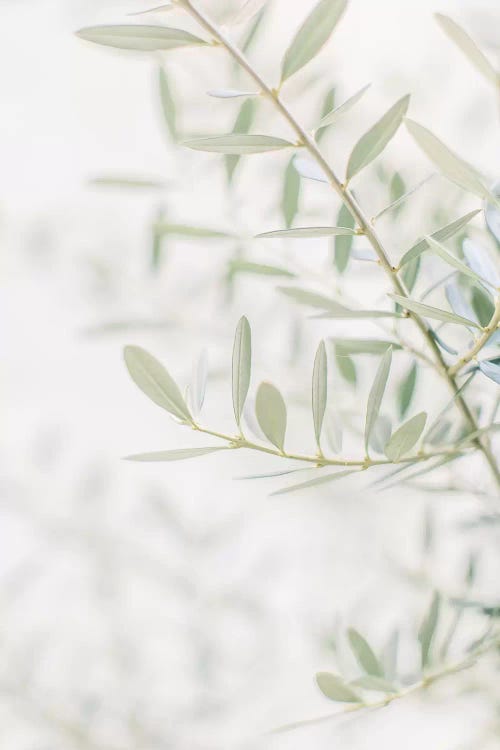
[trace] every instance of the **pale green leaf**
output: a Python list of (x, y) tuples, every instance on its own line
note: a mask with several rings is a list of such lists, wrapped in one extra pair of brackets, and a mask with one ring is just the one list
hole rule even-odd
[(240, 427), (241, 417), (248, 392), (251, 374), (251, 329), (247, 319), (244, 315), (240, 320), (236, 330), (233, 349), (232, 362), (232, 393), (234, 414), (238, 427)]
[(89, 180), (90, 185), (98, 187), (105, 187), (131, 189), (157, 189), (161, 190), (166, 187), (166, 183), (161, 180), (130, 176), (106, 175), (102, 175)]
[(377, 157), (384, 149), (396, 133), (408, 108), (410, 99), (409, 95), (406, 95), (393, 105), (373, 127), (362, 136), (355, 146), (349, 158), (346, 175), (349, 180)]
[(369, 442), (369, 446), (379, 454), (384, 454), (384, 449), (391, 435), (392, 429), (392, 424), (391, 420), (387, 415), (379, 414), (372, 429)]
[(358, 469), (354, 470), (347, 470), (337, 471), (336, 473), (324, 474), (319, 475), (298, 484), (288, 486), (271, 493), (271, 496), (275, 496), (282, 495), (297, 491), (304, 489), (308, 489), (312, 487), (330, 483), (359, 471)]
[(174, 5), (172, 3), (168, 3), (160, 6), (155, 6), (155, 7), (140, 11), (134, 12), (127, 14), (130, 16), (137, 16), (153, 14), (158, 13), (169, 12), (174, 9)]
[(341, 104), (333, 109), (324, 116), (319, 123), (318, 128), (322, 128), (331, 125), (337, 121), (339, 117), (349, 111), (362, 97), (370, 87), (372, 84), (367, 84), (356, 93)]
[[(339, 273), (343, 273), (347, 268), (352, 247), (353, 241), (353, 235), (337, 235), (333, 241), (334, 259), (335, 265)], [(336, 221), (338, 225), (354, 230), (355, 222), (354, 218), (348, 208), (342, 203), (338, 213)]]
[(339, 354), (336, 350), (335, 355), (335, 359), (338, 370), (343, 379), (351, 385), (355, 386), (357, 382), (357, 373), (355, 364), (351, 357), (345, 353)]
[(371, 319), (401, 317), (390, 311), (362, 310), (352, 310), (329, 298), (317, 293), (297, 287), (277, 287), (277, 291), (292, 299), (298, 303), (324, 310), (325, 313), (317, 317), (326, 318), (351, 319)]
[(314, 428), (316, 440), (319, 450), (320, 448), (320, 441), (323, 422), (327, 401), (327, 384), (328, 370), (326, 349), (324, 341), (321, 341), (317, 350), (314, 362), (312, 382), (312, 408)]
[(296, 274), (284, 268), (265, 264), (255, 263), (241, 259), (230, 261), (230, 270), (234, 273), (247, 273), (275, 277), (282, 277), (293, 278)]
[(383, 669), (378, 659), (370, 646), (364, 637), (354, 628), (349, 628), (348, 633), (349, 643), (359, 665), (368, 675), (376, 676), (381, 678), (385, 675)]
[(385, 353), (390, 346), (394, 350), (402, 349), (400, 345), (394, 342), (387, 340), (367, 339), (332, 338), (328, 341), (332, 341), (335, 345), (337, 353), (341, 356), (343, 353), (352, 354), (375, 354), (377, 355)]
[(427, 416), (426, 412), (421, 412), (410, 419), (396, 430), (385, 447), (385, 454), (391, 461), (396, 462), (398, 461), (411, 450), (418, 441), (425, 427)]
[(398, 401), (398, 409), (400, 417), (403, 418), (406, 414), (411, 403), (415, 390), (417, 375), (417, 365), (414, 361), (408, 373), (401, 383), (398, 389), (397, 399)]
[(476, 69), (488, 80), (496, 86), (500, 84), (500, 76), (488, 59), (462, 27), (458, 25), (455, 21), (445, 15), (437, 13), (435, 17), (440, 26), (447, 35), (461, 50)]
[(291, 43), (285, 53), (282, 64), (281, 81), (283, 82), (307, 64), (321, 49), (328, 40), (347, 5), (347, 0), (320, 0), (298, 30)]
[(443, 175), (463, 189), (483, 199), (491, 199), (495, 204), (499, 201), (491, 194), (485, 183), (484, 179), (475, 168), (452, 151), (429, 130), (416, 122), (406, 118), (405, 122), (409, 132), (417, 144)]
[(429, 663), (431, 646), (433, 641), (439, 618), (440, 604), (440, 595), (436, 592), (433, 597), (429, 610), (419, 630), (418, 637), (421, 648), (421, 664), (424, 669)]
[(442, 245), (430, 236), (426, 236), (426, 241), (430, 250), (441, 258), (446, 263), (457, 270), (464, 275), (465, 275), (480, 283), (483, 282), (489, 283), (487, 279), (484, 279), (453, 255)]
[[(468, 224), (481, 210), (478, 209), (470, 212), (449, 224), (434, 232), (430, 236), (435, 240), (439, 242), (443, 242), (456, 234)], [(429, 246), (425, 238), (418, 242), (404, 254), (399, 263), (400, 268), (412, 260), (416, 259), (424, 251), (428, 250)]]
[(423, 317), (439, 320), (444, 322), (467, 326), (471, 326), (477, 328), (481, 327), (475, 322), (467, 319), (450, 312), (433, 307), (406, 297), (394, 294), (388, 295), (403, 308)]
[(228, 449), (226, 446), (221, 446), (217, 447), (207, 447), (167, 450), (133, 455), (125, 457), (126, 460), (141, 462), (166, 462), (182, 460), (193, 458)]
[(390, 370), (392, 359), (392, 348), (388, 348), (382, 358), (371, 389), (368, 398), (365, 428), (365, 448), (368, 452), (370, 437), (376, 421), (378, 417)]
[(206, 91), (207, 95), (214, 98), (225, 99), (244, 98), (253, 97), (260, 95), (258, 91), (245, 91), (234, 89), (213, 89)]
[(77, 36), (87, 41), (120, 49), (146, 51), (163, 51), (186, 46), (207, 45), (206, 41), (184, 30), (160, 26), (134, 25), (107, 25), (105, 26), (95, 26), (83, 28), (77, 32)]
[(257, 391), (255, 407), (256, 416), (260, 427), (263, 433), (272, 444), (281, 451), (283, 451), (287, 422), (287, 415), (286, 406), (282, 396), (278, 389), (273, 384), (266, 382), (262, 382)]
[(137, 346), (126, 346), (124, 350), (124, 359), (129, 372), (136, 385), (155, 403), (183, 422), (192, 422), (191, 414), (177, 385), (163, 365), (145, 350)]
[(161, 236), (168, 235), (172, 235), (189, 238), (218, 239), (234, 239), (235, 235), (230, 233), (206, 227), (194, 226), (165, 222), (158, 222), (156, 225), (156, 231)]
[(341, 677), (333, 673), (327, 672), (319, 672), (316, 676), (316, 681), (319, 688), (324, 695), (331, 700), (339, 702), (358, 703), (362, 702), (361, 697), (345, 683)]
[(281, 237), (288, 238), (321, 238), (341, 235), (345, 236), (347, 235), (351, 236), (356, 234), (355, 230), (347, 227), (325, 226), (319, 227), (298, 227), (290, 229), (276, 230), (263, 233), (256, 235), (256, 238), (277, 238)]
[(294, 165), (294, 158), (292, 157), (288, 163), (285, 171), (281, 207), (287, 229), (290, 228), (298, 211), (298, 207), (301, 182), (300, 177)]
[(255, 134), (249, 134), (232, 133), (228, 134), (215, 136), (210, 136), (184, 141), (182, 145), (195, 150), (233, 155), (245, 155), (261, 153), (278, 150), (286, 148), (295, 147), (295, 144), (283, 139), (267, 135)]
[[(256, 102), (253, 98), (249, 98), (242, 103), (233, 126), (232, 132), (242, 134), (248, 133), (252, 125), (255, 116), (256, 108)], [(229, 185), (231, 182), (236, 168), (239, 162), (241, 157), (237, 155), (225, 155), (224, 160)]]

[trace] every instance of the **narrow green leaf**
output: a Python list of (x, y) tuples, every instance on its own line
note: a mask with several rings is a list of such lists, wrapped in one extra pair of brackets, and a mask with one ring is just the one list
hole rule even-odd
[(374, 223), (387, 213), (392, 211), (395, 217), (400, 213), (403, 203), (436, 175), (436, 172), (429, 175), (407, 191), (403, 192), (405, 188), (405, 183), (397, 171), (391, 180), (390, 187), (390, 194), (391, 202), (377, 213), (372, 220)]
[(491, 199), (495, 204), (497, 200), (490, 192), (485, 183), (484, 179), (475, 168), (452, 151), (430, 131), (418, 123), (407, 118), (405, 122), (409, 132), (421, 149), (440, 171), (443, 175), (463, 189), (483, 199)]
[[(323, 101), (320, 118), (321, 119), (333, 109), (335, 105), (336, 95), (336, 91), (334, 87), (329, 88)], [(319, 126), (314, 134), (315, 139), (318, 143), (323, 139), (327, 129)]]
[(399, 386), (397, 399), (398, 403), (398, 409), (400, 418), (404, 418), (411, 403), (415, 390), (417, 375), (417, 365), (414, 361), (409, 371)]
[(365, 448), (368, 453), (368, 450), (370, 437), (379, 413), (389, 374), (392, 360), (392, 348), (388, 348), (382, 358), (371, 389), (368, 398), (365, 428)]
[(401, 317), (390, 311), (362, 310), (352, 310), (329, 298), (317, 293), (297, 287), (277, 287), (277, 291), (299, 303), (326, 311), (327, 312), (317, 317), (326, 318), (353, 319), (374, 319), (391, 317)]
[(336, 349), (335, 358), (337, 367), (343, 379), (351, 385), (355, 386), (357, 382), (357, 373), (355, 364), (350, 356), (339, 352)]
[(361, 697), (345, 683), (341, 677), (333, 673), (327, 672), (320, 672), (316, 674), (316, 681), (319, 688), (324, 695), (331, 700), (339, 702), (358, 703), (362, 702)]
[(348, 633), (349, 642), (354, 655), (359, 665), (368, 675), (375, 676), (380, 678), (384, 678), (384, 671), (378, 659), (375, 655), (372, 649), (364, 637), (358, 631), (353, 628), (349, 628)]
[(226, 99), (243, 98), (254, 97), (259, 95), (259, 91), (245, 91), (234, 89), (211, 89), (206, 92), (208, 96), (215, 98)]
[(334, 124), (340, 117), (351, 109), (362, 97), (370, 87), (372, 84), (367, 84), (357, 92), (340, 105), (333, 109), (324, 116), (319, 123), (318, 128), (322, 128)]
[(299, 198), (301, 183), (300, 177), (294, 165), (294, 157), (292, 157), (288, 163), (285, 171), (281, 207), (286, 227), (290, 228), (298, 211)]
[(485, 78), (496, 86), (500, 84), (500, 76), (493, 66), (469, 35), (455, 21), (443, 14), (436, 13), (435, 17), (438, 23), (446, 34), (461, 50), (472, 64)]
[(390, 346), (394, 350), (402, 349), (400, 345), (394, 342), (386, 340), (367, 339), (332, 338), (328, 341), (332, 341), (335, 345), (337, 353), (341, 356), (343, 353), (352, 354), (375, 354), (377, 355), (385, 353)]
[[(442, 228), (434, 232), (430, 235), (433, 239), (439, 242), (443, 242), (456, 234), (468, 224), (480, 211), (478, 208), (477, 210), (470, 212)], [(428, 250), (429, 246), (425, 238), (418, 242), (404, 254), (399, 263), (400, 268), (412, 260), (416, 259), (424, 251)]]
[(430, 650), (437, 626), (439, 618), (440, 604), (440, 595), (436, 592), (433, 597), (429, 610), (419, 630), (418, 637), (421, 648), (421, 660), (422, 668), (425, 668), (429, 664), (430, 658)]
[(337, 471), (336, 473), (324, 474), (315, 477), (298, 484), (288, 486), (271, 493), (271, 496), (276, 496), (286, 494), (304, 489), (308, 489), (312, 487), (332, 482), (357, 472), (360, 470), (347, 470)]
[(298, 30), (291, 43), (285, 53), (282, 64), (281, 81), (283, 82), (307, 64), (321, 49), (328, 40), (345, 9), (347, 4), (347, 0), (320, 0)]
[(454, 314), (450, 312), (424, 304), (412, 299), (403, 296), (392, 294), (387, 295), (398, 303), (401, 307), (417, 314), (423, 317), (434, 319), (449, 323), (479, 328), (479, 325), (475, 322)]
[(472, 308), (479, 321), (482, 326), (486, 326), (489, 322), (494, 312), (494, 304), (486, 292), (478, 288), (473, 288), (471, 299)]
[(484, 281), (489, 282), (477, 274), (453, 255), (442, 245), (430, 236), (426, 236), (426, 241), (430, 250), (437, 255), (449, 265), (457, 270), (464, 275), (465, 275), (480, 283)]
[(354, 687), (359, 687), (365, 690), (384, 693), (387, 694), (394, 694), (398, 692), (397, 688), (387, 680), (373, 675), (365, 675), (351, 682)]
[(326, 349), (324, 341), (321, 341), (317, 350), (314, 362), (312, 382), (312, 408), (315, 436), (318, 447), (321, 451), (320, 441), (323, 422), (327, 401), (327, 382), (328, 370)]
[(190, 385), (189, 390), (191, 408), (195, 416), (199, 414), (204, 404), (208, 375), (208, 359), (206, 350), (203, 350), (198, 358), (193, 365)]
[(232, 273), (248, 273), (266, 276), (294, 278), (296, 274), (286, 269), (280, 267), (246, 261), (241, 259), (230, 261), (230, 269)]
[(244, 315), (240, 320), (236, 329), (233, 349), (232, 362), (232, 390), (233, 406), (236, 423), (240, 428), (241, 417), (248, 392), (251, 374), (251, 329), (247, 319)]
[(257, 393), (255, 406), (256, 416), (260, 427), (264, 434), (273, 445), (281, 451), (283, 451), (287, 422), (287, 415), (286, 406), (282, 396), (278, 389), (272, 384), (264, 381), (259, 387)]
[(107, 25), (87, 27), (76, 32), (77, 36), (87, 41), (120, 49), (146, 51), (163, 51), (186, 46), (205, 45), (209, 43), (185, 30), (160, 26), (134, 25)]
[(371, 448), (378, 453), (383, 455), (385, 447), (390, 438), (392, 430), (392, 423), (389, 417), (383, 414), (379, 414), (376, 420), (371, 433), (369, 443), (370, 448)]
[(255, 238), (277, 238), (281, 237), (288, 238), (320, 238), (336, 236), (340, 235), (345, 236), (351, 236), (356, 234), (355, 230), (348, 227), (323, 226), (321, 227), (298, 227), (290, 229), (276, 230), (258, 234)]
[(192, 422), (191, 414), (177, 385), (163, 365), (145, 350), (137, 346), (126, 346), (124, 350), (125, 363), (132, 378), (138, 387), (155, 403), (183, 422)]
[(355, 146), (349, 158), (346, 175), (349, 180), (377, 157), (384, 149), (396, 133), (408, 108), (410, 99), (409, 95), (406, 95), (393, 105), (375, 125), (366, 133), (362, 137)]
[(236, 236), (230, 233), (206, 227), (184, 225), (167, 222), (160, 222), (156, 224), (156, 230), (160, 236), (173, 235), (189, 238), (220, 239), (234, 239)]
[(172, 3), (168, 3), (163, 5), (155, 7), (140, 11), (134, 12), (127, 14), (130, 16), (138, 16), (159, 13), (173, 11), (174, 7)]
[(182, 460), (193, 458), (228, 449), (226, 446), (220, 446), (218, 447), (206, 447), (196, 448), (178, 449), (138, 454), (125, 457), (126, 460), (141, 462), (166, 462)]
[(406, 422), (394, 433), (385, 447), (385, 454), (392, 462), (397, 462), (412, 449), (419, 439), (424, 429), (427, 418), (426, 412), (421, 412), (410, 419)]
[[(333, 241), (334, 257), (335, 265), (339, 273), (343, 273), (346, 269), (348, 265), (353, 242), (353, 235), (337, 235)], [(354, 230), (355, 222), (354, 218), (346, 206), (342, 203), (337, 216), (337, 225), (345, 227)]]
[(89, 185), (100, 187), (106, 187), (123, 189), (147, 189), (162, 190), (166, 187), (166, 183), (160, 180), (129, 176), (107, 175), (102, 175), (89, 180)]
[(176, 142), (178, 135), (176, 121), (176, 109), (171, 87), (166, 71), (163, 67), (159, 67), (159, 83), (160, 103), (164, 121), (171, 138)]
[(183, 145), (194, 150), (235, 155), (245, 155), (261, 153), (278, 150), (285, 148), (292, 148), (296, 145), (284, 139), (267, 135), (255, 134), (245, 134), (232, 133), (224, 135), (210, 136), (184, 141)]
[[(256, 108), (256, 103), (254, 99), (247, 99), (242, 103), (233, 126), (232, 132), (242, 134), (248, 133), (252, 125), (255, 116)], [(225, 155), (224, 160), (228, 182), (230, 185), (237, 166), (240, 160), (240, 156), (236, 155)]]

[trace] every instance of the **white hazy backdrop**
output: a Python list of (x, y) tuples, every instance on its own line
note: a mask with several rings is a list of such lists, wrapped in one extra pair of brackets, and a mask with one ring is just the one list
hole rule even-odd
[[(312, 356), (318, 340), (330, 330), (276, 295), (273, 280), (239, 276), (233, 300), (227, 299), (224, 276), (231, 249), (216, 241), (167, 241), (159, 273), (151, 272), (151, 223), (162, 205), (173, 220), (251, 234), (282, 226), (277, 208), (284, 157), (262, 155), (243, 163), (234, 194), (228, 196), (220, 157), (183, 150), (166, 137), (157, 96), (157, 60), (99, 48), (76, 39), (74, 29), (97, 23), (132, 22), (126, 14), (156, 4), (145, 0), (0, 0), (0, 33), (2, 122), (0, 223), (6, 336), (0, 532), (0, 746), (14, 750), (227, 750), (235, 748), (460, 748), (475, 740), (492, 709), (484, 696), (458, 692), (452, 679), (434, 692), (364, 716), (283, 734), (267, 735), (275, 727), (335, 710), (314, 686), (314, 672), (336, 667), (330, 642), (346, 625), (355, 625), (379, 648), (396, 625), (411, 641), (434, 585), (458, 586), (469, 550), (491, 542), (492, 531), (465, 535), (460, 523), (478, 511), (478, 500), (469, 495), (450, 498), (397, 489), (381, 493), (348, 483), (282, 497), (268, 497), (284, 480), (238, 481), (243, 475), (281, 468), (281, 463), (250, 453), (219, 454), (180, 464), (133, 464), (121, 460), (124, 454), (207, 443), (176, 425), (133, 386), (123, 365), (121, 351), (125, 343), (141, 344), (163, 360), (180, 383), (187, 384), (193, 360), (206, 347), (211, 368), (204, 422), (231, 431), (230, 364), (233, 332), (240, 314), (248, 314), (254, 332), (254, 385), (265, 376), (280, 385), (290, 401), (292, 442), (312, 445), (310, 418), (299, 402), (308, 398)], [(373, 89), (328, 142), (331, 159), (341, 170), (353, 140), (403, 93), (412, 92), (411, 112), (495, 180), (500, 136), (497, 101), (488, 87), (438, 29), (431, 14), (442, 10), (463, 23), (495, 58), (500, 40), (500, 12), (497, 1), (460, 0), (354, 0), (324, 54), (293, 79), (284, 95), (304, 122), (312, 128), (326, 89), (335, 84), (339, 102), (370, 81)], [(231, 69), (220, 50), (193, 50), (164, 56), (178, 100), (180, 129), (186, 132), (223, 132), (231, 126), (238, 104), (206, 97), (207, 89), (231, 85)], [(276, 0), (250, 57), (269, 80), (276, 81), (281, 52), (312, 1)], [(288, 259), (312, 273), (327, 250), (318, 242), (297, 246), (251, 244), (246, 255), (254, 260)], [(412, 184), (432, 170), (402, 129), (384, 157)], [(433, 199), (452, 207), (460, 191), (443, 182), (416, 201), (418, 218), (399, 228), (404, 244), (426, 231), (426, 208)], [(139, 175), (165, 179), (165, 191), (127, 191), (91, 186), (88, 180), (100, 175)], [(302, 218), (327, 218), (336, 208), (318, 184), (304, 187)], [(348, 294), (382, 300), (386, 282), (353, 267)], [(440, 544), (422, 568), (422, 530), (427, 507), (432, 507)], [(262, 107), (254, 130), (288, 136), (285, 126)], [(385, 204), (374, 187), (361, 188), (360, 197), (374, 212)], [(494, 595), (496, 581), (481, 565), (480, 593)], [(237, 2), (206, 3), (217, 14), (224, 16)], [(360, 403), (341, 381), (334, 397)], [(478, 486), (484, 481), (482, 464), (471, 464)], [(370, 372), (366, 372), (360, 390), (366, 395)]]

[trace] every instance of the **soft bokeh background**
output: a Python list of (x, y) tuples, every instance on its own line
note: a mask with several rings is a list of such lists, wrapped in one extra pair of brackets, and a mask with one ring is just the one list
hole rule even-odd
[[(435, 584), (458, 592), (469, 551), (484, 548), (479, 584), (482, 595), (495, 595), (494, 532), (464, 531), (464, 522), (476, 515), (481, 502), (470, 495), (424, 495), (416, 490), (368, 491), (354, 484), (269, 499), (277, 480), (242, 482), (233, 478), (280, 466), (253, 454), (215, 455), (184, 464), (137, 465), (121, 461), (123, 454), (204, 443), (175, 425), (132, 385), (121, 360), (122, 345), (137, 342), (163, 359), (182, 384), (188, 381), (193, 360), (207, 348), (211, 371), (204, 421), (211, 426), (231, 428), (229, 367), (233, 332), (240, 314), (248, 314), (254, 333), (255, 383), (264, 376), (280, 384), (292, 404), (294, 443), (311, 446), (311, 426), (299, 400), (307, 398), (312, 357), (318, 341), (328, 330), (275, 294), (273, 280), (238, 276), (230, 296), (224, 277), (233, 249), (217, 241), (166, 241), (159, 271), (151, 270), (151, 225), (161, 207), (173, 221), (205, 225), (246, 234), (282, 226), (278, 208), (284, 156), (259, 156), (242, 166), (233, 194), (227, 192), (220, 157), (182, 150), (167, 137), (158, 102), (157, 60), (95, 47), (73, 37), (74, 29), (96, 23), (130, 21), (125, 14), (148, 7), (146, 0), (1, 0), (2, 113), (0, 230), (3, 250), (4, 317), (7, 322), (0, 539), (0, 744), (13, 750), (92, 748), (96, 750), (345, 747), (461, 747), (476, 742), (493, 718), (492, 704), (480, 693), (457, 695), (454, 684), (375, 714), (271, 737), (264, 732), (282, 724), (332, 711), (313, 684), (314, 671), (335, 666), (331, 642), (347, 624), (355, 624), (380, 648), (397, 625), (407, 639), (403, 658), (412, 661), (415, 628)], [(327, 144), (333, 163), (342, 169), (350, 143), (399, 96), (412, 91), (411, 112), (495, 179), (500, 136), (498, 105), (492, 92), (439, 31), (431, 13), (446, 11), (485, 41), (494, 60), (500, 43), (500, 13), (496, 2), (354, 0), (323, 56), (297, 76), (284, 95), (308, 126), (314, 126), (326, 90), (334, 84), (340, 101), (371, 80), (372, 91)], [(165, 65), (176, 92), (179, 126), (183, 132), (223, 132), (231, 127), (239, 103), (209, 99), (204, 91), (238, 82), (220, 51), (192, 51), (165, 56)], [(282, 50), (312, 1), (276, 0), (251, 55), (265, 76), (276, 81)], [(445, 210), (470, 204), (451, 186), (440, 181), (414, 202), (421, 210), (396, 228), (403, 247), (428, 228), (426, 218), (437, 199)], [(295, 263), (310, 277), (328, 255), (322, 243), (295, 247), (246, 243), (245, 258)], [(431, 170), (402, 131), (383, 158), (412, 184)], [(165, 180), (164, 191), (132, 191), (92, 186), (88, 180), (100, 175), (143, 176)], [(301, 217), (329, 217), (335, 208), (320, 185), (304, 186)], [(369, 271), (355, 270), (348, 295), (383, 297), (384, 281), (374, 294)], [(372, 212), (384, 205), (373, 168), (360, 196)], [(425, 511), (431, 506), (439, 544), (424, 557), (423, 534)], [(287, 130), (262, 106), (255, 129), (287, 137)], [(336, 399), (355, 405), (358, 397), (337, 379)], [(467, 470), (474, 485), (486, 483), (484, 466), (473, 462)], [(230, 2), (210, 5), (216, 14), (227, 15)], [(365, 392), (374, 363), (366, 362)]]

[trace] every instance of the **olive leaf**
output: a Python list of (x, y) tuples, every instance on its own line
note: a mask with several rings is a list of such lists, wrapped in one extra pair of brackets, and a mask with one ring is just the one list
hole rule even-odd
[(480, 283), (486, 280), (480, 275), (479, 275), (468, 266), (463, 263), (449, 252), (446, 248), (430, 236), (426, 236), (426, 241), (430, 250), (437, 255), (448, 264), (464, 275), (465, 275)]
[[(348, 264), (353, 242), (353, 235), (337, 235), (334, 239), (333, 244), (335, 265), (340, 274), (346, 270)], [(337, 224), (354, 230), (355, 222), (354, 218), (348, 208), (342, 203), (337, 216)]]
[(391, 461), (396, 462), (398, 461), (411, 450), (418, 441), (422, 434), (426, 424), (427, 416), (427, 412), (421, 412), (410, 419), (395, 431), (385, 447), (385, 454)]
[(330, 111), (320, 120), (318, 128), (322, 128), (334, 124), (340, 117), (351, 109), (363, 96), (372, 84), (367, 84), (357, 92), (341, 104)]
[(266, 382), (262, 382), (257, 391), (255, 406), (256, 415), (260, 428), (269, 441), (283, 453), (287, 421), (287, 415), (286, 406), (282, 396), (278, 389), (273, 384)]
[(370, 130), (365, 133), (357, 143), (352, 151), (348, 162), (346, 174), (347, 179), (349, 180), (377, 157), (384, 149), (396, 133), (409, 106), (410, 96), (406, 95), (396, 102)]
[(484, 54), (465, 30), (449, 17), (436, 12), (435, 17), (438, 23), (447, 35), (461, 50), (476, 69), (488, 80), (495, 85), (498, 86), (500, 82), (500, 78), (499, 74)]
[(370, 437), (378, 417), (390, 370), (392, 359), (392, 347), (389, 347), (382, 358), (369, 394), (367, 406), (364, 437), (365, 441), (365, 450), (368, 452)]
[(263, 153), (287, 148), (294, 147), (294, 144), (286, 140), (268, 135), (252, 134), (229, 133), (224, 135), (214, 136), (210, 136), (188, 140), (183, 142), (184, 146), (195, 150), (233, 155), (245, 155)]
[(369, 675), (381, 678), (384, 678), (384, 670), (372, 649), (364, 637), (354, 628), (349, 628), (347, 633), (350, 646), (357, 661), (360, 667)]
[(340, 676), (330, 672), (320, 672), (316, 674), (316, 682), (319, 688), (324, 695), (331, 700), (339, 702), (358, 703), (362, 702), (361, 697), (350, 687), (344, 681)]
[[(232, 133), (245, 134), (249, 132), (255, 117), (256, 109), (256, 103), (254, 99), (250, 98), (242, 102), (233, 126)], [(241, 157), (233, 154), (226, 154), (224, 160), (228, 182), (230, 185), (235, 171)]]
[(402, 419), (405, 416), (411, 403), (415, 390), (417, 378), (417, 363), (414, 361), (410, 369), (398, 388), (398, 392), (397, 396), (399, 415)]
[(176, 108), (171, 86), (167, 73), (164, 67), (160, 65), (158, 79), (159, 87), (160, 101), (163, 118), (171, 138), (176, 142), (178, 135), (176, 120)]
[(232, 363), (232, 390), (233, 406), (236, 423), (240, 427), (242, 414), (249, 388), (251, 373), (251, 330), (247, 318), (243, 315), (238, 324), (236, 330), (233, 348)]
[(468, 319), (447, 311), (436, 308), (406, 297), (394, 294), (387, 295), (402, 307), (423, 317), (439, 320), (444, 322), (462, 325), (467, 327), (471, 326), (477, 328), (481, 327), (477, 323)]
[(208, 45), (206, 41), (184, 30), (160, 26), (134, 25), (108, 25), (104, 26), (94, 26), (83, 28), (75, 34), (82, 39), (98, 44), (126, 50), (149, 51), (163, 51), (181, 47)]
[[(481, 210), (477, 209), (468, 213), (431, 234), (430, 237), (439, 242), (443, 242), (461, 231)], [(399, 263), (400, 269), (406, 264), (420, 256), (420, 254), (428, 250), (429, 246), (425, 238), (424, 238), (411, 247), (402, 257)]]
[(345, 9), (347, 5), (347, 0), (320, 0), (298, 30), (296, 34), (284, 55), (281, 71), (281, 81), (284, 82), (314, 58), (328, 40)]
[(298, 211), (301, 182), (300, 177), (294, 165), (294, 157), (292, 157), (288, 163), (285, 171), (281, 207), (286, 227), (290, 228)]
[(330, 483), (343, 478), (354, 473), (358, 473), (360, 469), (348, 469), (346, 470), (338, 471), (334, 473), (326, 474), (324, 472), (320, 475), (295, 485), (291, 485), (273, 492), (270, 496), (277, 496), (321, 485)]
[(439, 618), (440, 607), (441, 599), (439, 593), (435, 592), (431, 604), (419, 630), (418, 637), (421, 648), (421, 662), (423, 669), (429, 664), (431, 647), (435, 634)]
[(192, 422), (192, 417), (181, 393), (177, 385), (170, 375), (160, 362), (145, 350), (137, 346), (126, 346), (124, 350), (125, 363), (132, 378), (138, 387), (155, 403), (183, 422)]
[(315, 436), (318, 448), (321, 450), (320, 441), (323, 422), (327, 401), (327, 386), (328, 370), (326, 349), (324, 341), (321, 341), (318, 347), (314, 361), (312, 383), (312, 408)]
[(347, 227), (327, 226), (319, 227), (298, 227), (290, 229), (275, 230), (258, 234), (256, 238), (299, 238), (318, 238), (331, 237), (339, 235), (350, 236), (357, 234), (355, 230)]
[(131, 455), (124, 458), (127, 460), (141, 462), (166, 462), (182, 460), (198, 457), (223, 450), (227, 450), (228, 446), (217, 446), (213, 447), (207, 447), (180, 449), (161, 451)]

